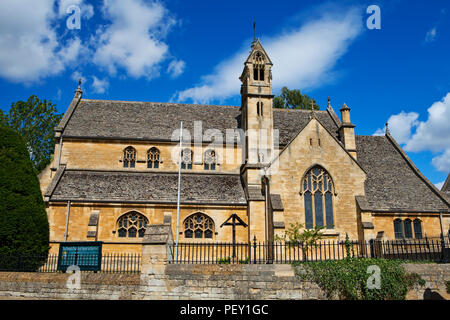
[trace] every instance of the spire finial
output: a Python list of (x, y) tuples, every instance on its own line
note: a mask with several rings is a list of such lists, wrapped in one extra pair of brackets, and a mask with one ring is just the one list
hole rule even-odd
[(256, 23), (254, 18), (253, 23), (253, 32), (254, 34), (253, 41), (256, 41)]
[(387, 121), (385, 124), (385, 131), (386, 133), (390, 133), (389, 128), (389, 124)]
[(331, 100), (329, 96), (328, 99), (328, 107), (331, 107)]
[(82, 79), (81, 76), (78, 80), (78, 86), (75, 92), (76, 97), (77, 95), (81, 95), (82, 93), (81, 85), (82, 83)]

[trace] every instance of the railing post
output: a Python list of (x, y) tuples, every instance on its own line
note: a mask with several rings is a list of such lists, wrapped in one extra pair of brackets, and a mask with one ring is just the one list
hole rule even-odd
[(256, 239), (256, 235), (254, 235), (253, 244), (253, 249), (254, 253), (253, 256), (254, 254), (253, 260), (254, 258), (254, 264), (256, 264), (256, 250), (257, 246)]

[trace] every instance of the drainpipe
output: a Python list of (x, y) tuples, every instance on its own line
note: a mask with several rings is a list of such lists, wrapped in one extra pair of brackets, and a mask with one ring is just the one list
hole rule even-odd
[(64, 242), (68, 241), (67, 240), (68, 234), (68, 226), (70, 211), (71, 202), (69, 200), (67, 203), (66, 224), (65, 222)]

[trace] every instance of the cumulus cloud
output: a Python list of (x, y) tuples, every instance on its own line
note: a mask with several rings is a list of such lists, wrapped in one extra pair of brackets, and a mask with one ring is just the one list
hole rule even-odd
[(56, 32), (52, 27), (52, 22), (57, 16), (53, 9), (54, 0), (40, 0), (38, 6), (34, 0), (1, 0), (0, 5), (0, 48), (0, 76), (14, 82), (30, 82), (37, 81), (43, 78), (60, 73), (66, 66), (77, 58), (81, 48), (81, 42), (77, 38), (61, 43)]
[(97, 33), (98, 37), (95, 41), (98, 45), (96, 48), (93, 59), (94, 63), (107, 69), (111, 75), (115, 75), (118, 68), (124, 69), (128, 75), (138, 78), (144, 76), (149, 79), (159, 76), (159, 65), (166, 57), (168, 53), (168, 45), (162, 41), (170, 26), (174, 24), (174, 20), (170, 18), (168, 12), (160, 3), (154, 2), (144, 2), (140, 0), (105, 0), (103, 10), (104, 15), (111, 23), (103, 29), (99, 29)]
[[(418, 120), (419, 114), (415, 112), (411, 112), (407, 113), (403, 111), (399, 114), (390, 116), (389, 120), (388, 118), (389, 129), (392, 135), (394, 136), (398, 143), (402, 144), (408, 142), (411, 137), (411, 132), (413, 128), (419, 124)], [(379, 128), (373, 135), (384, 135), (385, 133), (384, 129)]]
[[(352, 41), (362, 32), (361, 10), (352, 8), (345, 11), (341, 10), (338, 15), (326, 10), (321, 16), (287, 32), (271, 38), (266, 38), (261, 42), (274, 64), (272, 72), (274, 89), (278, 89), (284, 86), (303, 89), (317, 86), (329, 79), (329, 74), (337, 61), (347, 50)], [(190, 100), (194, 102), (207, 103), (214, 99), (225, 99), (239, 93), (240, 84), (239, 77), (243, 68), (243, 64), (249, 53), (248, 46), (229, 58), (219, 63), (215, 68), (213, 72), (203, 77), (198, 85), (176, 93), (174, 99), (180, 101)]]
[(92, 80), (93, 78), (93, 82), (92, 86), (94, 90), (94, 93), (98, 93), (101, 94), (105, 93), (109, 86), (109, 82), (106, 78), (104, 79), (100, 79), (93, 75)]
[(167, 69), (167, 73), (169, 73), (172, 78), (175, 78), (181, 75), (184, 71), (185, 66), (185, 62), (181, 60), (173, 60), (169, 65)]
[[(399, 114), (391, 116), (388, 121), (391, 133), (400, 144), (404, 144), (404, 149), (411, 152), (430, 151), (439, 154), (432, 159), (433, 166), (438, 170), (446, 173), (450, 172), (450, 91), (440, 101), (434, 102), (428, 110), (428, 117), (426, 121), (418, 121), (418, 114), (414, 112), (406, 113), (403, 111)], [(378, 129), (373, 135), (379, 135), (382, 129)]]
[(70, 6), (74, 5), (79, 7), (82, 17), (88, 19), (92, 18), (94, 14), (94, 7), (90, 4), (86, 3), (85, 0), (59, 0), (57, 1), (58, 5), (58, 16), (61, 17), (67, 16), (67, 10)]

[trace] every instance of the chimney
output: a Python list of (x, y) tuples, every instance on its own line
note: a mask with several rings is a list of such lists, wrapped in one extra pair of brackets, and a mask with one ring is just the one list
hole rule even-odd
[(344, 103), (340, 110), (341, 114), (342, 123), (339, 129), (339, 134), (342, 141), (346, 150), (356, 159), (357, 157), (356, 150), (355, 133), (354, 129), (355, 125), (351, 123), (350, 116), (350, 108)]

